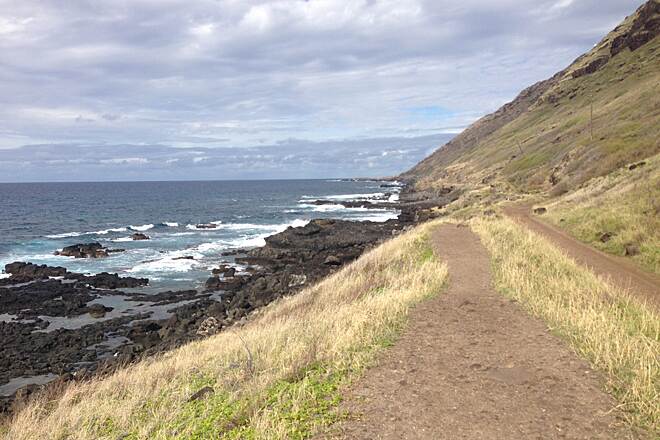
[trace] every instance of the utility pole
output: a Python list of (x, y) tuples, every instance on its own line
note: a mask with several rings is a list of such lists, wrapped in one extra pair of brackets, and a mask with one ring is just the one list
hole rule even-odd
[(593, 94), (590, 94), (590, 138), (593, 143)]

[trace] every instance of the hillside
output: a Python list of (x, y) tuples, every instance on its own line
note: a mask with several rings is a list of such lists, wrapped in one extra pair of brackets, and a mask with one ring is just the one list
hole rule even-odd
[[(657, 152), (660, 147), (660, 41), (657, 37), (660, 30), (660, 1), (650, 0), (626, 19), (590, 51), (577, 59), (569, 66), (552, 77), (526, 88), (511, 102), (474, 123), (455, 138), (410, 170), (402, 174), (401, 178), (414, 181), (419, 188), (429, 189), (447, 181), (476, 184), (484, 180), (503, 179), (521, 190), (548, 190), (559, 185), (576, 186), (597, 175), (603, 175), (629, 162), (643, 159)], [(593, 138), (590, 113), (593, 104)]]
[[(552, 197), (552, 218), (576, 237), (611, 253), (630, 256), (649, 271), (660, 271), (658, 214), (660, 210), (660, 195), (656, 185), (660, 176), (659, 161), (654, 158), (660, 150), (660, 0), (650, 0), (637, 9), (590, 51), (550, 78), (525, 89), (511, 102), (476, 122), (399, 178), (413, 183), (413, 189), (435, 199), (450, 188), (460, 195), (434, 214), (463, 211), (470, 216), (502, 201), (524, 198), (544, 204)], [(571, 197), (578, 189), (582, 197)], [(617, 217), (625, 212), (625, 221)]]

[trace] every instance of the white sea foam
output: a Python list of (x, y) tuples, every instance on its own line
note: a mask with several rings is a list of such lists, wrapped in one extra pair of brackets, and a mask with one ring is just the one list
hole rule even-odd
[(297, 207), (304, 209), (308, 209), (317, 212), (329, 212), (340, 211), (346, 209), (343, 205), (337, 204), (332, 204), (318, 205), (306, 203), (300, 203)]
[(229, 223), (227, 224), (222, 224), (218, 226), (218, 229), (229, 230), (265, 230), (271, 229), (274, 227), (271, 225), (264, 225), (245, 223)]
[(309, 220), (300, 219), (296, 219), (291, 222), (282, 224), (272, 225), (240, 224), (228, 224), (222, 225), (222, 229), (247, 230), (260, 230), (259, 234), (245, 234), (239, 237), (224, 239), (198, 245), (195, 249), (200, 252), (205, 253), (215, 253), (223, 250), (239, 248), (252, 248), (266, 245), (265, 238), (270, 235), (284, 231), (289, 227), (302, 227), (309, 223)]
[[(171, 251), (166, 254), (168, 258), (179, 258), (184, 257), (191, 256), (197, 260), (203, 257), (203, 255), (194, 249), (186, 248), (188, 249), (182, 249)], [(196, 261), (194, 260), (187, 260), (190, 261)]]
[(203, 253), (206, 253), (218, 251), (229, 248), (230, 246), (228, 241), (223, 240), (219, 241), (211, 242), (207, 243), (203, 243), (197, 246), (196, 250)]
[(83, 233), (77, 232), (69, 232), (67, 233), (47, 235), (46, 236), (47, 238), (51, 238), (56, 239), (61, 238), (74, 237), (78, 236), (83, 235)]
[(126, 227), (119, 227), (117, 228), (111, 228), (103, 230), (94, 231), (88, 232), (70, 232), (58, 234), (46, 235), (47, 238), (51, 238), (55, 239), (62, 238), (75, 237), (85, 235), (106, 235), (112, 232), (124, 232), (128, 230)]
[[(207, 231), (212, 231), (218, 229), (217, 227), (215, 228), (199, 228), (198, 229), (197, 224), (196, 224), (190, 224), (186, 225), (186, 228), (190, 230)], [(224, 222), (220, 221), (211, 221), (213, 222), (208, 222), (209, 225), (210, 224), (216, 225), (220, 225)], [(198, 224), (207, 224), (208, 223), (199, 223)]]
[(374, 212), (374, 213), (362, 216), (351, 218), (351, 220), (364, 221), (381, 222), (385, 222), (391, 219), (396, 219), (398, 216), (398, 212), (394, 211), (383, 211), (379, 212)]
[(5, 273), (0, 273), (0, 279), (3, 279), (11, 277), (11, 274)]
[[(75, 237), (86, 235), (106, 235), (110, 233), (127, 232), (130, 228), (130, 230), (143, 232), (154, 228), (154, 224), (147, 224), (143, 225), (131, 225), (127, 227), (120, 227), (88, 232), (69, 232), (65, 233), (57, 234), (46, 235), (47, 238), (56, 239), (64, 238)], [(180, 225), (175, 222), (162, 222), (161, 225), (169, 227), (177, 227)], [(123, 241), (122, 239), (117, 241)]]
[(128, 228), (124, 227), (121, 227), (117, 228), (112, 228), (104, 230), (94, 231), (96, 232), (86, 233), (88, 234), (105, 235), (111, 232), (126, 232)]
[(177, 257), (181, 257), (185, 255), (191, 255), (197, 258), (201, 257), (200, 253), (188, 252), (186, 254), (186, 250), (169, 252), (165, 257), (150, 261), (143, 262), (136, 265), (127, 271), (129, 273), (149, 273), (186, 272), (191, 270), (195, 266), (199, 264), (199, 262), (195, 260), (185, 259), (174, 259)]
[(309, 209), (316, 212), (332, 212), (343, 211), (347, 213), (354, 212), (373, 211), (379, 209), (374, 209), (366, 207), (358, 206), (360, 207), (346, 207), (342, 205), (322, 205), (304, 204), (300, 204), (299, 207)]
[(131, 230), (143, 232), (152, 229), (154, 226), (154, 224), (147, 224), (138, 226), (132, 225), (128, 227), (131, 229)]
[(227, 230), (233, 230), (242, 231), (244, 230), (269, 232), (269, 233), (282, 231), (286, 229), (287, 227), (300, 225), (304, 226), (308, 221), (300, 219), (297, 219), (289, 223), (279, 224), (263, 224), (241, 223), (231, 223), (219, 225), (218, 229)]
[(310, 201), (321, 200), (349, 201), (365, 201), (384, 198), (385, 193), (381, 192), (377, 192), (375, 193), (369, 193), (347, 194), (338, 195), (318, 196), (312, 196), (304, 195), (301, 200), (298, 201), (301, 203), (309, 203)]
[(132, 237), (122, 237), (120, 238), (113, 239), (110, 241), (115, 242), (128, 242), (133, 241)]
[(310, 221), (308, 220), (301, 219), (297, 219), (287, 225), (293, 227), (303, 227), (307, 225)]
[(196, 247), (197, 250), (203, 253), (210, 254), (216, 253), (227, 249), (260, 247), (266, 244), (265, 239), (269, 234), (262, 234), (258, 235), (246, 235), (232, 239), (220, 240), (214, 242), (204, 243)]
[(74, 259), (76, 258), (72, 256), (53, 255), (55, 254), (46, 253), (48, 254), (36, 254), (28, 255), (21, 257), (23, 261), (44, 260), (54, 260), (63, 258)]
[(399, 201), (399, 194), (397, 193), (391, 194), (387, 201), (391, 203), (394, 203)]
[(257, 236), (246, 236), (240, 237), (230, 241), (230, 248), (254, 248), (264, 246), (266, 243), (265, 238), (271, 234), (262, 234)]

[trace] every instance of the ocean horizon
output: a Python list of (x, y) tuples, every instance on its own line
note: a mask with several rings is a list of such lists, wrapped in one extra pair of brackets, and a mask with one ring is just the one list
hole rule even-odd
[[(213, 268), (220, 262), (232, 258), (222, 254), (238, 249), (257, 247), (265, 244), (265, 238), (292, 226), (302, 226), (314, 218), (334, 218), (347, 220), (380, 222), (397, 217), (398, 211), (394, 208), (369, 209), (360, 207), (346, 207), (339, 202), (384, 199), (394, 203), (398, 198), (398, 188), (382, 187), (383, 181), (355, 179), (264, 179), (260, 180), (73, 182), (0, 183), (0, 198), (3, 208), (0, 214), (0, 267), (15, 261), (21, 261), (65, 267), (71, 271), (89, 274), (107, 272), (150, 279), (150, 285), (143, 290), (154, 291), (166, 289), (201, 288)], [(77, 259), (53, 254), (60, 249), (74, 244), (98, 242), (111, 249), (125, 249), (102, 259)], [(146, 234), (149, 240), (132, 240), (134, 233)], [(320, 199), (338, 202), (320, 205), (313, 204)]]
[(134, 180), (70, 180), (16, 181), (6, 181), (0, 180), (0, 185), (7, 184), (56, 184), (79, 183), (156, 183), (179, 182), (235, 182), (268, 181), (361, 181), (384, 182), (389, 181), (391, 177), (385, 176), (377, 177), (334, 177), (312, 178), (289, 178), (285, 179), (279, 178), (259, 178), (237, 179), (156, 179)]

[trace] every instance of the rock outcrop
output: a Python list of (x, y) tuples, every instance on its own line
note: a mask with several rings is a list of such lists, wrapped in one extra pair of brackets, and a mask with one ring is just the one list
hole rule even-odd
[(72, 257), (77, 258), (100, 258), (107, 257), (110, 253), (123, 252), (123, 249), (109, 249), (97, 242), (92, 243), (82, 244), (77, 244), (65, 247), (61, 250), (55, 252), (55, 255)]
[(37, 265), (32, 263), (20, 262), (16, 262), (5, 265), (5, 273), (12, 275), (12, 284), (40, 279), (47, 279), (50, 277), (62, 277), (66, 275), (67, 271), (64, 267), (53, 267), (45, 265)]
[(203, 224), (197, 224), (195, 227), (198, 229), (215, 229), (219, 226), (217, 224), (211, 223), (207, 223)]

